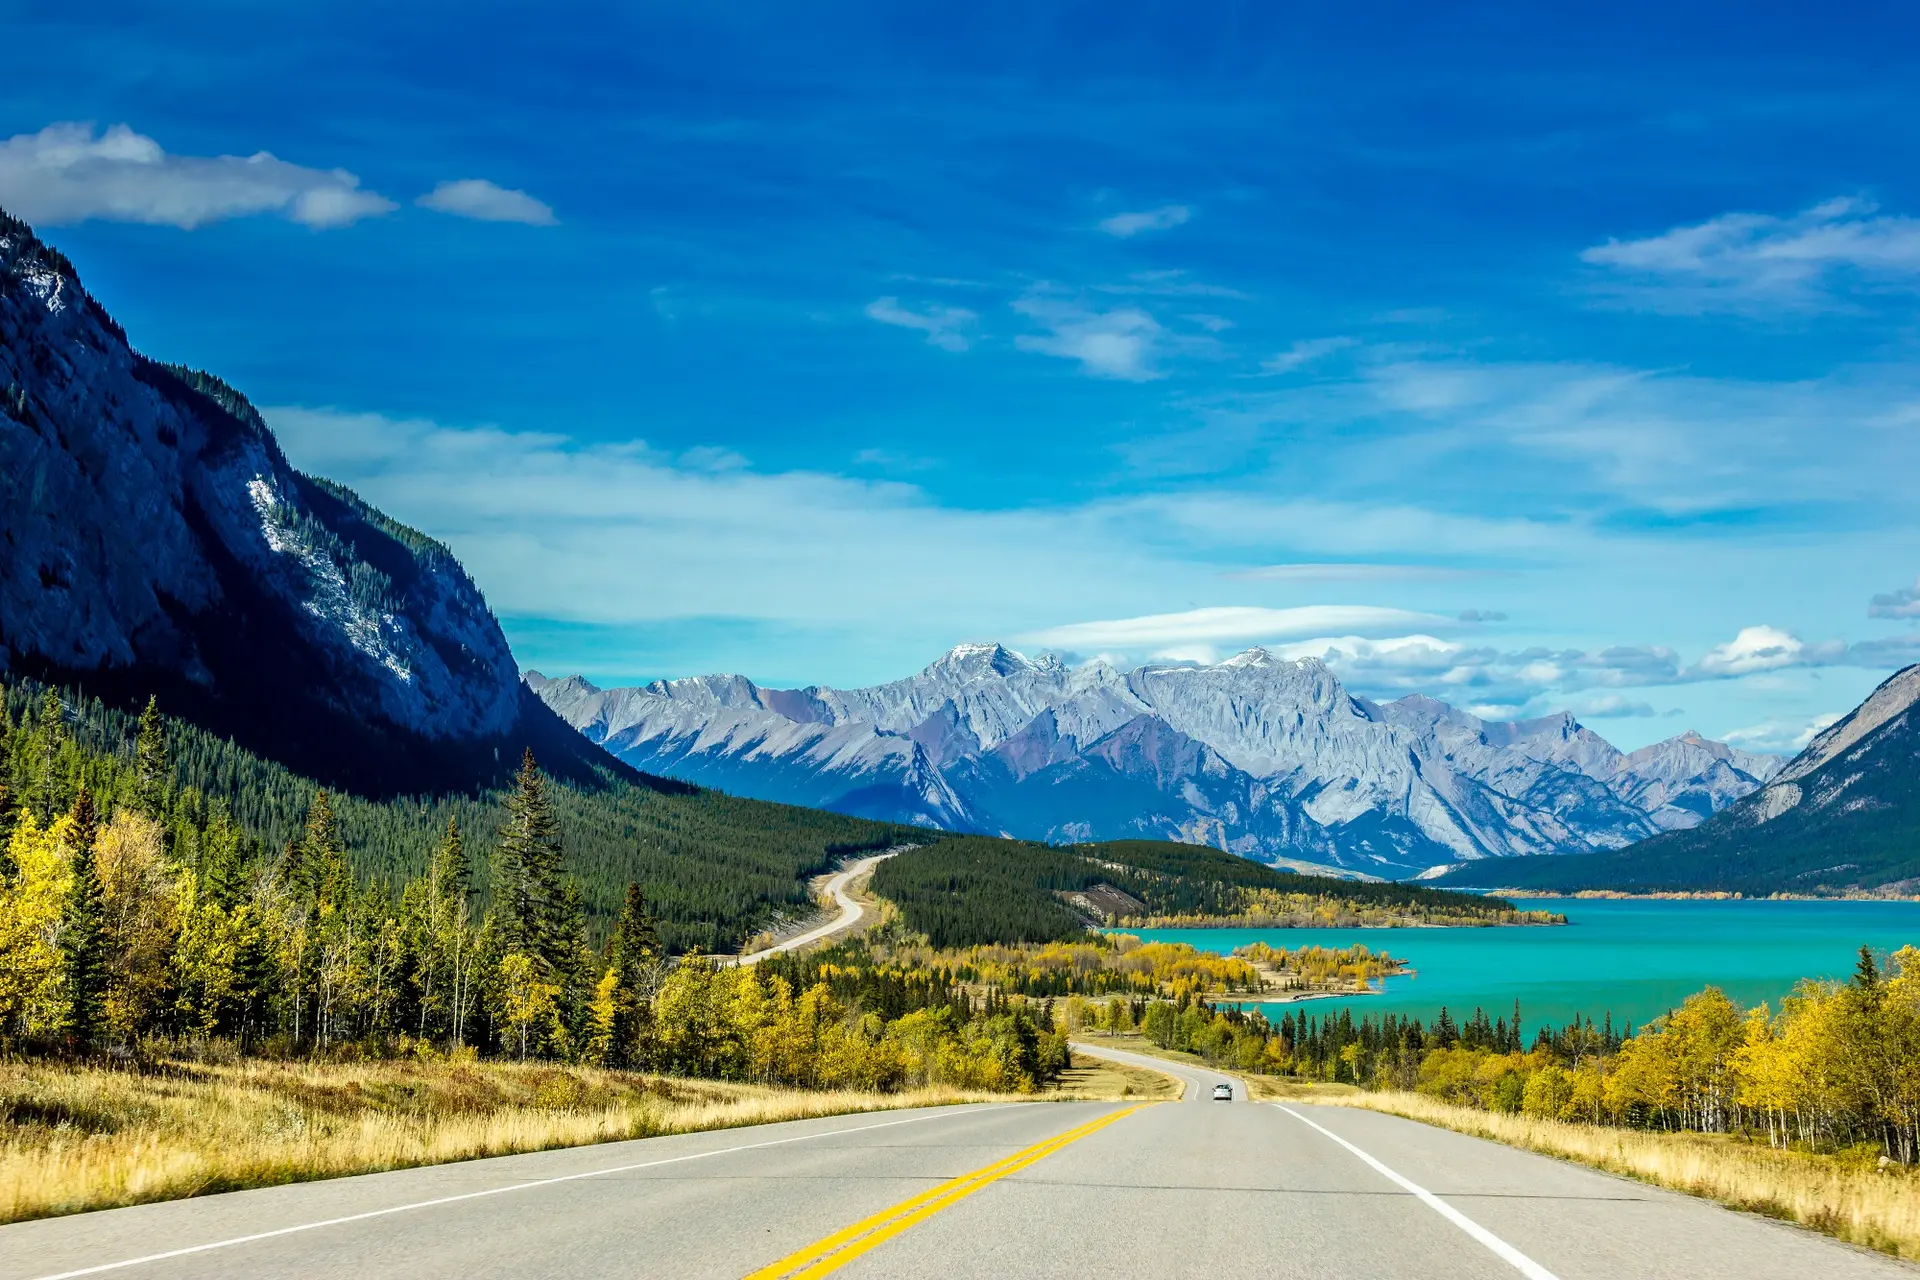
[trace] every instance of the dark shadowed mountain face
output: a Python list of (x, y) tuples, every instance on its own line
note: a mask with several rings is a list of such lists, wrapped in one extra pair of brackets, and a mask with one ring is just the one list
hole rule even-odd
[(1442, 884), (1550, 889), (1711, 890), (1758, 894), (1775, 893), (1914, 892), (1920, 889), (1920, 714), (1920, 664), (1894, 674), (1850, 714), (1820, 734), (1763, 787), (1693, 828), (1674, 831), (1615, 854), (1567, 859), (1550, 866), (1500, 862), (1461, 868), (1439, 879)]
[(911, 678), (867, 689), (765, 690), (738, 676), (700, 677), (604, 691), (577, 677), (551, 681), (531, 672), (527, 682), (563, 719), (634, 766), (750, 795), (974, 831), (1056, 841), (1163, 838), (1210, 844), (1264, 861), (1318, 863), (1396, 877), (1467, 859), (1618, 848), (1663, 831), (1689, 827), (1759, 786), (1780, 763), (1687, 734), (1628, 755), (1566, 716), (1493, 724), (1421, 696), (1380, 704), (1352, 696), (1321, 662), (1281, 660), (1257, 648), (1212, 667), (1070, 668), (1049, 657), (1031, 659), (998, 645), (961, 645)]
[(471, 785), (517, 760), (521, 743), (537, 739), (564, 772), (578, 742), (522, 689), (508, 644), (478, 590), (445, 547), (370, 508), (349, 491), (292, 469), (254, 407), (218, 378), (145, 359), (82, 286), (69, 263), (20, 222), (0, 213), (0, 614), (0, 667), (125, 702), (155, 692), (164, 707), (307, 774), (369, 794)]

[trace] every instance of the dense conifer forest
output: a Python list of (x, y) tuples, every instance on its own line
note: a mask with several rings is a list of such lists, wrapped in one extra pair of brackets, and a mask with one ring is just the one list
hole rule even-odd
[[(1280, 871), (1219, 850), (1170, 842), (1128, 841), (1062, 846), (977, 837), (950, 837), (886, 860), (875, 871), (873, 891), (899, 905), (907, 926), (937, 947), (1064, 940), (1084, 934), (1090, 922), (1129, 925), (1257, 919), (1283, 923), (1409, 923), (1500, 924), (1527, 918), (1504, 899), (1433, 890), (1405, 884), (1352, 881)], [(1071, 900), (1091, 892), (1092, 907)]]
[[(924, 833), (829, 813), (749, 800), (646, 777), (616, 766), (595, 775), (553, 780), (548, 790), (565, 836), (566, 869), (578, 882), (592, 938), (606, 936), (630, 881), (640, 883), (659, 917), (663, 941), (670, 950), (726, 950), (764, 923), (770, 912), (810, 910), (806, 881), (847, 854), (923, 837)], [(0, 841), (10, 829), (13, 811), (24, 801), (37, 806), (41, 820), (66, 810), (83, 781), (104, 814), (128, 798), (139, 718), (70, 691), (61, 691), (63, 718), (58, 743), (38, 722), (44, 691), (38, 684), (9, 680), (0, 685), (0, 734), (8, 754), (0, 763), (12, 800), (0, 803)], [(319, 784), (184, 721), (162, 716), (168, 759), (166, 824), (176, 847), (194, 846), (216, 820), (230, 820), (252, 863), (279, 852), (303, 830)], [(452, 821), (474, 841), (490, 845), (506, 818), (506, 789), (375, 800), (337, 793), (329, 795), (348, 862), (358, 875), (393, 888), (425, 872), (430, 852)], [(473, 888), (482, 904), (491, 896), (491, 865), (481, 857), (473, 867)]]

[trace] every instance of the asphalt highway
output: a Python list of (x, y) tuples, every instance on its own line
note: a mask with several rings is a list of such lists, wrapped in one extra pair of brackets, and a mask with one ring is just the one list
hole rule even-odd
[(840, 913), (832, 921), (759, 951), (738, 957), (733, 963), (748, 965), (756, 964), (770, 957), (798, 949), (847, 931), (859, 923), (865, 911), (864, 905), (850, 896), (847, 890), (853, 880), (873, 869), (879, 862), (916, 846), (902, 845), (853, 862), (829, 879), (824, 887), (825, 892), (840, 908)]
[(85, 1214), (0, 1228), (0, 1280), (58, 1276), (435, 1277), (864, 1277), (1437, 1277), (1738, 1277), (1742, 1280), (1920, 1276), (1916, 1269), (1770, 1221), (1370, 1111), (1296, 1105), (1209, 1101), (1217, 1074), (1175, 1066), (1188, 1085), (1181, 1102), (986, 1105), (852, 1116), (484, 1160)]

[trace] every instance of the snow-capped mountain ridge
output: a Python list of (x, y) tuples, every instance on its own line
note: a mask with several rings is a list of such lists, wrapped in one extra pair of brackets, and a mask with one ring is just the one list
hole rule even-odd
[(881, 797), (940, 825), (1056, 840), (1152, 835), (1205, 840), (1254, 857), (1312, 859), (1396, 874), (1475, 857), (1613, 848), (1694, 822), (1760, 785), (1779, 763), (1688, 734), (1628, 755), (1565, 714), (1512, 723), (1488, 722), (1423, 695), (1380, 704), (1352, 694), (1318, 659), (1287, 660), (1256, 647), (1212, 666), (1069, 667), (1048, 654), (1034, 659), (997, 643), (958, 645), (911, 677), (863, 689), (766, 690), (739, 676), (694, 677), (602, 692), (576, 677), (553, 682), (531, 673), (527, 682), (568, 722), (635, 766), (764, 798), (847, 808), (841, 797), (854, 796), (867, 814)]

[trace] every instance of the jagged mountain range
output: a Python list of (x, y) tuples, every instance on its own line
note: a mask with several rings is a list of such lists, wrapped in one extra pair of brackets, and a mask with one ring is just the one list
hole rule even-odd
[(1439, 878), (1442, 884), (1557, 890), (1725, 891), (1749, 894), (1798, 893), (1819, 895), (1841, 893), (1912, 894), (1920, 889), (1920, 700), (1920, 664), (1896, 672), (1854, 710), (1815, 737), (1804, 750), (1776, 772), (1763, 787), (1696, 826), (1667, 833), (1616, 853), (1553, 860), (1552, 866), (1508, 861), (1459, 867)]
[(999, 644), (960, 645), (912, 677), (867, 689), (768, 689), (730, 674), (603, 690), (576, 676), (556, 680), (528, 672), (526, 683), (565, 721), (634, 767), (750, 796), (941, 827), (1059, 841), (1154, 837), (1209, 844), (1270, 863), (1327, 865), (1396, 878), (1468, 859), (1621, 848), (1657, 833), (1691, 827), (1767, 782), (1781, 762), (1688, 734), (1625, 754), (1566, 714), (1519, 722), (1488, 722), (1425, 696), (1378, 703), (1353, 694), (1318, 660), (1289, 661), (1255, 648), (1213, 666), (1070, 667), (1050, 656), (1029, 658)]
[(0, 586), (0, 668), (126, 702), (156, 692), (164, 707), (309, 775), (371, 795), (473, 785), (517, 759), (520, 743), (537, 742), (560, 770), (573, 757), (605, 763), (525, 690), (506, 640), (476, 585), (444, 546), (390, 519), (345, 489), (293, 469), (253, 405), (217, 377), (140, 356), (113, 318), (86, 292), (68, 259), (0, 210)]

